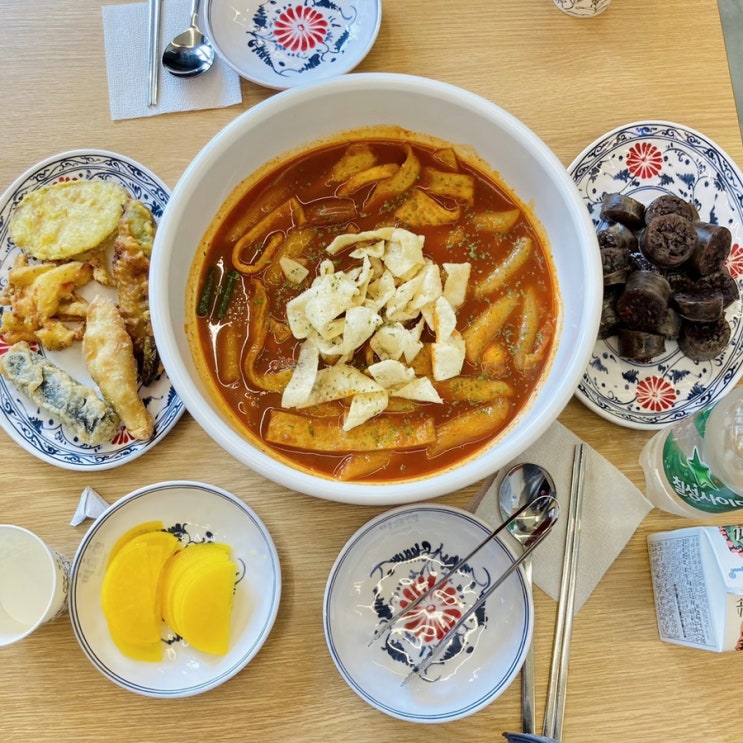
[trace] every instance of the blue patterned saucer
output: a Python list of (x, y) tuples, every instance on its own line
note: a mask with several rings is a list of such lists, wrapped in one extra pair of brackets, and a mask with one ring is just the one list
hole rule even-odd
[(204, 10), (205, 32), (219, 56), (243, 78), (268, 88), (284, 89), (340, 75), (350, 71), (362, 61), (374, 44), (380, 27), (382, 8), (381, 0), (242, 0), (236, 3), (228, 0), (207, 0)]
[(441, 505), (420, 504), (388, 510), (362, 527), (346, 542), (331, 571), (324, 596), (324, 628), (330, 654), (344, 681), (368, 704), (392, 717), (413, 722), (432, 723), (447, 722), (473, 714), (501, 696), (520, 669), (531, 640), (533, 621), (532, 595), (519, 570), (511, 576), (461, 626), (445, 651), (424, 673), (402, 683), (476, 600), (515, 560), (509, 549), (496, 539), (491, 540), (437, 590), (397, 622), (390, 631), (371, 643), (374, 633), (391, 615), (429, 589), (490, 533), (492, 528), (467, 511)]
[[(270, 634), (279, 609), (282, 585), (280, 563), (273, 540), (259, 516), (236, 495), (212, 485), (191, 481), (166, 481), (143, 487), (119, 499), (94, 521), (77, 550), (70, 573), (69, 612), (74, 634), (83, 652), (97, 670), (121, 688), (144, 696), (169, 699), (193, 696), (210, 690), (229, 680), (245, 668), (261, 649)], [(110, 552), (119, 538), (132, 528), (150, 521), (158, 521), (184, 545), (197, 542), (221, 542), (230, 546), (231, 556), (238, 567), (231, 619), (229, 649), (226, 655), (213, 655), (196, 650), (164, 623), (162, 632), (163, 658), (159, 663), (133, 660), (122, 654), (113, 642), (101, 609), (101, 591)]]
[[(743, 291), (743, 174), (729, 156), (707, 137), (682, 125), (663, 121), (640, 121), (612, 130), (587, 147), (569, 166), (569, 171), (584, 199), (597, 230), (605, 226), (600, 217), (602, 197), (607, 193), (622, 193), (646, 204), (662, 194), (674, 194), (695, 204), (701, 220), (726, 226), (732, 233), (733, 250), (725, 264)], [(606, 419), (623, 426), (638, 429), (656, 429), (692, 414), (722, 396), (737, 383), (743, 374), (743, 323), (740, 300), (728, 307), (726, 316), (732, 331), (729, 345), (717, 358), (697, 363), (683, 355), (675, 341), (666, 342), (666, 352), (646, 364), (620, 358), (615, 338), (597, 342), (576, 394), (587, 407)]]
[[(139, 391), (155, 423), (153, 436), (147, 441), (134, 439), (123, 426), (111, 442), (93, 447), (83, 444), (62, 426), (61, 422), (39, 408), (0, 376), (0, 425), (15, 442), (39, 459), (65, 469), (84, 471), (104, 470), (124, 464), (140, 456), (158, 444), (176, 424), (185, 408), (166, 375), (163, 371), (149, 386)], [(150, 208), (156, 220), (160, 218), (169, 198), (169, 190), (155, 175), (138, 163), (124, 156), (101, 150), (76, 150), (51, 156), (25, 172), (0, 196), (0, 288), (6, 288), (9, 273), (20, 251), (9, 239), (8, 232), (12, 211), (27, 193), (43, 186), (66, 180), (100, 178), (118, 183)], [(88, 372), (78, 343), (61, 351), (38, 351), (82, 384), (95, 386)], [(8, 347), (0, 341), (0, 354), (5, 353)], [(97, 291), (116, 291), (99, 287)], [(80, 294), (84, 294), (89, 287), (83, 287)]]

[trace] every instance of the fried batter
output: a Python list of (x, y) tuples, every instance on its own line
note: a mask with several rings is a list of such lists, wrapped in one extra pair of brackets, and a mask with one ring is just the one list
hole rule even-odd
[(84, 180), (62, 181), (42, 187), (27, 194), (13, 212), (10, 222), (9, 235), (12, 241), (25, 252), (39, 260), (65, 260), (100, 246), (115, 230), (128, 194), (122, 186), (110, 181), (95, 179), (90, 181)]
[(110, 405), (100, 399), (92, 388), (82, 385), (52, 363), (33, 351), (24, 341), (11, 346), (6, 354), (0, 357), (0, 372), (22, 392), (32, 399), (35, 404), (46, 409), (68, 427), (83, 444), (95, 446), (108, 442), (117, 432), (120, 422), (118, 416)]
[(0, 302), (11, 305), (3, 311), (0, 327), (0, 335), (6, 343), (11, 344), (21, 341), (39, 342), (48, 350), (60, 350), (81, 339), (83, 330), (83, 322), (87, 309), (87, 301), (75, 291), (89, 282), (94, 274), (90, 264), (74, 261), (60, 264), (49, 262), (29, 265), (25, 255), (20, 253), (13, 267), (9, 272), (9, 283), (0, 298)]
[(85, 331), (83, 339), (83, 353), (88, 370), (101, 391), (104, 398), (115, 410), (131, 434), (138, 439), (150, 439), (154, 426), (153, 420), (138, 394), (137, 368), (131, 340), (118, 310), (112, 301), (98, 294), (89, 304)]
[(148, 279), (150, 259), (156, 226), (150, 210), (140, 201), (130, 200), (119, 222), (118, 234), (114, 242), (114, 250), (112, 262), (112, 271), (118, 290), (118, 304), (120, 313), (132, 342), (141, 381), (145, 386), (150, 384), (160, 372), (160, 360), (155, 344), (148, 299)]

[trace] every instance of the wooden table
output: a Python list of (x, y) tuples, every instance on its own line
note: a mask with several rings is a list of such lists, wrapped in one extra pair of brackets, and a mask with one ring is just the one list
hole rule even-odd
[[(217, 740), (402, 742), (438, 737), (449, 742), (499, 740), (502, 731), (520, 729), (519, 684), (515, 683), (492, 706), (467, 719), (432, 728), (396, 721), (367, 706), (343, 683), (326, 650), (322, 627), (322, 595), (331, 564), (349, 535), (384, 508), (332, 504), (288, 491), (253, 474), (217, 447), (186, 413), (165, 441), (141, 458), (111, 471), (86, 474), (61, 470), (35, 459), (0, 432), (0, 522), (23, 524), (72, 557), (87, 526), (69, 526), (80, 492), (89, 484), (111, 501), (147, 483), (174, 478), (201, 479), (235, 492), (255, 509), (273, 534), (282, 561), (284, 588), (279, 616), (267, 643), (246, 670), (216, 690), (185, 700), (157, 701), (126, 692), (104, 679), (79, 650), (66, 615), (15, 646), (0, 649), (0, 738), (5, 741), (190, 741)], [(503, 106), (531, 127), (567, 166), (585, 146), (610, 128), (647, 117), (677, 121), (705, 133), (742, 164), (743, 153), (717, 8), (715, 0), (616, 0), (604, 14), (589, 20), (574, 19), (558, 11), (550, 0), (386, 0), (378, 41), (358, 70), (415, 73), (463, 86)], [(576, 618), (574, 628), (564, 740), (570, 743), (710, 741), (728, 743), (740, 739), (741, 658), (662, 644), (657, 634), (646, 547), (647, 534), (694, 523), (652, 511)], [(24, 170), (50, 154), (77, 148), (105, 148), (145, 163), (172, 187), (198, 150), (226, 124), (272, 92), (242, 81), (242, 106), (114, 122), (110, 121), (100, 3), (87, 0), (0, 0), (3, 90), (0, 120), (0, 188), (5, 188)], [(621, 428), (600, 418), (573, 399), (559, 419), (643, 488), (638, 455), (650, 433)], [(556, 604), (536, 589), (536, 647), (539, 715), (543, 712)], [(479, 484), (439, 500), (466, 508)]]

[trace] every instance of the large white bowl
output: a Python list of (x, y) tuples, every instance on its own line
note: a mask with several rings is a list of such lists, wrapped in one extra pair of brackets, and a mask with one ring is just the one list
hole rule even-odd
[[(499, 106), (465, 90), (430, 79), (396, 74), (354, 74), (279, 93), (245, 112), (214, 137), (195, 158), (178, 182), (160, 222), (153, 251), (150, 294), (155, 337), (167, 374), (192, 416), (221, 447), (256, 472), (284, 486), (314, 496), (344, 502), (381, 505), (409, 503), (455, 491), (488, 476), (532, 444), (561, 413), (581, 379), (597, 336), (602, 292), (602, 275), (595, 232), (587, 211), (568, 172), (550, 149), (526, 126)], [(546, 232), (557, 276), (561, 313), (553, 362), (535, 394), (505, 435), (477, 457), (457, 467), (420, 480), (381, 485), (342, 482), (308, 474), (281, 463), (256, 448), (223, 418), (201, 381), (190, 352), (185, 330), (185, 286), (199, 241), (219, 207), (242, 180), (270, 160), (301, 146), (342, 132), (374, 125), (395, 125), (451, 142), (473, 147), (532, 211)]]

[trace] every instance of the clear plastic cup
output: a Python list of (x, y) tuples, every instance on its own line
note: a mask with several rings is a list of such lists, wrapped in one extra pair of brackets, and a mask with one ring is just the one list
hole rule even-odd
[(603, 12), (609, 5), (612, 0), (554, 0), (555, 5), (564, 12), (575, 17), (587, 18), (596, 16)]

